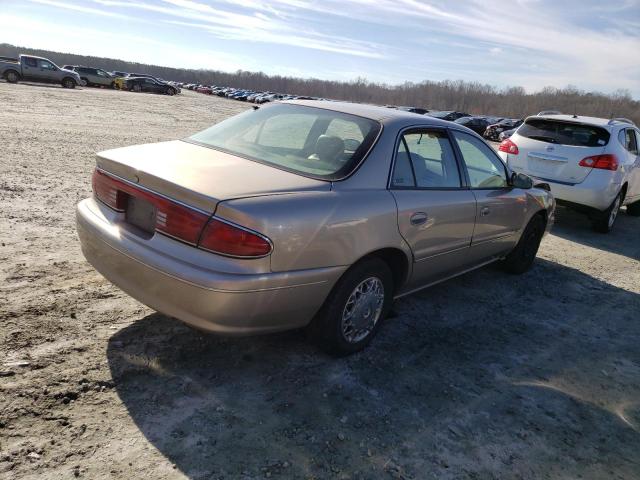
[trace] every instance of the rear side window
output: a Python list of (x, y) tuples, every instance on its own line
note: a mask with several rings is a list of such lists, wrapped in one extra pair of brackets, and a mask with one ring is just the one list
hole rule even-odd
[[(459, 173), (453, 149), (446, 133), (441, 131), (419, 131), (405, 134), (402, 139), (403, 149), (407, 151), (410, 159), (416, 186), (420, 188), (457, 188), (461, 186)], [(397, 155), (401, 155), (402, 151), (400, 149)]]
[(26, 65), (30, 67), (35, 67), (37, 66), (37, 62), (36, 59), (27, 57), (23, 58), (23, 60)]
[(633, 154), (638, 155), (638, 145), (637, 136), (635, 131), (631, 129), (626, 129), (625, 142), (625, 147), (629, 152)]
[(598, 147), (604, 146), (608, 143), (610, 135), (608, 131), (602, 128), (596, 126), (584, 125), (571, 122), (545, 119), (532, 118), (525, 121), (518, 131), (519, 135), (525, 137), (544, 142), (571, 146)]

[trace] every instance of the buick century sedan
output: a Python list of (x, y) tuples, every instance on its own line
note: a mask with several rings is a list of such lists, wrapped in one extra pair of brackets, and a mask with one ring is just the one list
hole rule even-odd
[(120, 148), (99, 153), (93, 177), (93, 196), (77, 205), (77, 228), (84, 255), (95, 268), (122, 290), (154, 309), (197, 328), (226, 335), (258, 334), (305, 327), (321, 346), (336, 353), (354, 353), (368, 344), (378, 331), (394, 299), (493, 262), (500, 262), (509, 273), (524, 273), (533, 263), (542, 237), (553, 223), (555, 203), (550, 193), (523, 174), (514, 174), (480, 136), (455, 123), (388, 108), (336, 102), (292, 101), (254, 108), (183, 140)]

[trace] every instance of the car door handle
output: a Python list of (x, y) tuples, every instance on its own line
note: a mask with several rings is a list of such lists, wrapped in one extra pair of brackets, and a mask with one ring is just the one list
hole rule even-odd
[(428, 217), (426, 213), (422, 212), (415, 212), (410, 218), (410, 223), (415, 226), (425, 224), (428, 218)]
[(490, 213), (490, 209), (487, 207), (483, 207), (480, 212), (480, 215), (483, 216), (488, 216)]

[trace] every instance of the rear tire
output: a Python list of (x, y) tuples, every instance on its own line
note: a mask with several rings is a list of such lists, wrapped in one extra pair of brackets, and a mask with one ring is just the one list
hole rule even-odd
[(16, 83), (19, 81), (20, 77), (18, 73), (12, 70), (10, 70), (5, 73), (5, 78), (8, 83)]
[(623, 195), (620, 191), (609, 207), (603, 212), (599, 212), (593, 215), (592, 220), (592, 227), (596, 232), (603, 233), (607, 233), (611, 232), (623, 201)]
[(386, 263), (378, 258), (370, 258), (355, 264), (339, 279), (320, 310), (309, 326), (308, 332), (312, 340), (324, 350), (335, 355), (348, 355), (361, 350), (366, 347), (377, 333), (392, 304), (393, 298), (393, 275)]
[(640, 216), (640, 201), (637, 201), (633, 203), (628, 205), (627, 206), (627, 214), (635, 217)]
[(110, 87), (112, 89), (116, 89), (116, 84), (115, 82), (111, 82)]
[(516, 274), (520, 274), (524, 273), (530, 269), (536, 257), (540, 243), (544, 234), (545, 224), (543, 217), (539, 214), (533, 217), (525, 228), (517, 245), (507, 256), (502, 262), (503, 269), (509, 273)]

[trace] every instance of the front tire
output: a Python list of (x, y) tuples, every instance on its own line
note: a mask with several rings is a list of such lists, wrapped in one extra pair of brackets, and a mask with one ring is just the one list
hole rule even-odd
[(537, 214), (528, 223), (517, 245), (507, 256), (502, 262), (502, 266), (505, 271), (514, 274), (520, 274), (524, 273), (530, 269), (536, 257), (545, 229), (545, 222), (542, 216)]
[(64, 78), (61, 83), (64, 88), (73, 89), (76, 87), (76, 83), (74, 79), (70, 78), (66, 77), (68, 78)]
[(112, 89), (116, 89), (116, 84), (115, 82), (111, 82), (110, 84), (110, 88)]
[(323, 350), (336, 355), (345, 355), (354, 353), (366, 347), (377, 333), (392, 304), (393, 298), (393, 275), (385, 262), (377, 258), (370, 258), (355, 264), (338, 281), (309, 327), (309, 333), (312, 338)]
[(592, 226), (594, 231), (601, 233), (607, 233), (611, 232), (623, 201), (623, 196), (620, 191), (607, 210), (596, 213), (592, 218)]
[(172, 88), (168, 88), (166, 92), (167, 95), (171, 96), (175, 95), (176, 91)]

